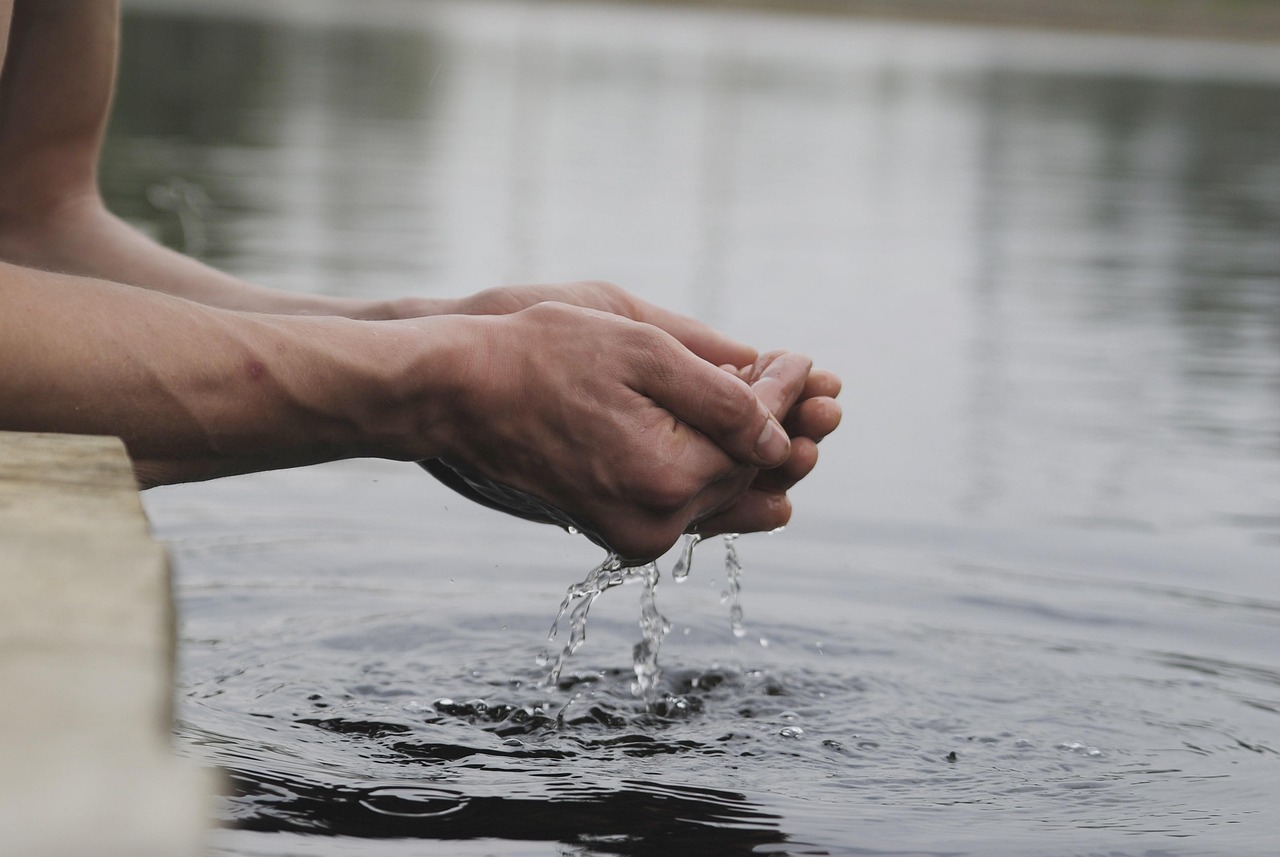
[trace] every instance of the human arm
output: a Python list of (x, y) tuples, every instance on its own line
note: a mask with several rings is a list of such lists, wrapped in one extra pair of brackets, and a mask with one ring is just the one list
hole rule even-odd
[[(227, 311), (120, 284), (46, 272), (0, 263), (0, 429), (119, 435), (126, 443), (143, 486), (311, 463), (357, 455), (395, 455), (399, 449), (386, 438), (391, 420), (392, 378), (405, 373), (410, 351), (395, 344), (399, 330), (341, 318), (280, 316)], [(417, 345), (432, 344), (422, 358), (453, 366), (451, 336), (433, 331)], [(420, 395), (428, 395), (445, 372), (419, 377)], [(429, 425), (420, 427), (422, 449), (434, 449)]]
[(407, 318), (450, 313), (482, 315), (511, 313), (544, 301), (556, 301), (609, 312), (661, 327), (706, 360), (743, 366), (755, 359), (755, 351), (692, 319), (649, 304), (607, 283), (591, 282), (497, 288), (459, 299), (408, 297), (373, 301), (277, 291), (247, 282), (155, 243), (108, 211), (98, 190), (97, 165), (110, 108), (119, 43), (118, 4), (112, 0), (0, 0), (0, 53), (8, 49), (0, 79), (0, 259), (24, 266), (131, 284), (226, 309), (282, 314), (337, 315), (365, 319)]
[(252, 284), (160, 245), (109, 212), (98, 190), (97, 166), (110, 110), (119, 45), (119, 13), (117, 0), (0, 0), (0, 53), (9, 48), (0, 77), (0, 259), (24, 266), (131, 284), (226, 309), (282, 314), (338, 315), (362, 319), (399, 319), (451, 313), (482, 315), (511, 313), (548, 300), (614, 313), (663, 328), (704, 359), (743, 366), (755, 359), (755, 351), (696, 321), (645, 302), (610, 284), (594, 282), (497, 288), (459, 299), (410, 296), (383, 300), (364, 300), (279, 291)]
[[(776, 466), (786, 459), (789, 442), (747, 382), (695, 356), (662, 330), (610, 314), (550, 302), (501, 316), (450, 315), (395, 322), (269, 315), (218, 309), (127, 286), (0, 264), (0, 429), (114, 434), (123, 437), (144, 486), (361, 456), (411, 460), (447, 456), (466, 461), (496, 480), (520, 488), (587, 521), (626, 557), (644, 558), (662, 553), (692, 523), (725, 506), (744, 490), (746, 469)], [(788, 372), (789, 387), (803, 386), (807, 361)]]
[[(765, 407), (738, 378), (731, 384), (711, 364), (749, 362), (755, 352), (694, 321), (645, 303), (611, 287), (592, 283), (493, 290), (456, 301), (409, 301), (375, 312), (265, 290), (235, 280), (149, 242), (107, 213), (97, 194), (94, 169), (114, 64), (114, 3), (85, 0), (18, 0), (0, 93), (0, 254), (23, 264), (4, 270), (4, 423), (9, 427), (114, 433), (125, 437), (146, 485), (360, 455), (406, 458), (497, 450), (485, 462), (498, 477), (527, 484), (585, 515), (604, 515), (614, 527), (646, 509), (640, 538), (676, 522), (683, 526), (727, 505), (746, 486), (746, 468), (769, 464), (753, 458), (741, 426), (762, 428)], [(435, 435), (456, 396), (444, 394), (477, 356), (508, 371), (472, 376), (459, 388), (473, 399), (455, 411), (481, 428)], [(351, 315), (437, 315), (412, 325), (373, 327), (335, 318), (305, 321), (260, 313), (341, 313)], [(512, 422), (503, 378), (519, 378), (512, 390), (535, 395)], [(613, 443), (597, 417), (604, 401), (622, 423)], [(600, 462), (573, 481), (547, 479), (595, 457)], [(651, 465), (654, 454), (683, 465), (680, 473)], [(151, 295), (101, 280), (127, 281), (160, 293)], [(607, 310), (608, 319), (564, 305)], [(36, 269), (56, 269), (80, 276), (59, 278)], [(564, 341), (580, 347), (575, 353), (556, 350)], [(207, 306), (166, 299), (175, 294)], [(720, 406), (733, 418), (712, 419)], [(557, 353), (564, 368), (547, 361)]]
[(108, 212), (98, 190), (97, 165), (111, 104), (119, 40), (118, 3), (113, 0), (0, 0), (0, 53), (7, 50), (0, 79), (0, 258), (23, 266), (127, 283), (227, 309), (285, 314), (337, 315), (374, 319), (430, 314), (438, 309), (437, 302), (421, 298), (371, 301), (276, 291), (241, 280), (160, 245)]

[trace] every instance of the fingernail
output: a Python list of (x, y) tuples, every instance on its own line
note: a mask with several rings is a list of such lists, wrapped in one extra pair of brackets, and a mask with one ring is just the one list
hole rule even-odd
[(790, 441), (783, 429), (771, 415), (767, 420), (764, 429), (757, 442), (756, 449), (757, 456), (764, 462), (771, 464), (779, 464), (785, 460), (789, 452)]

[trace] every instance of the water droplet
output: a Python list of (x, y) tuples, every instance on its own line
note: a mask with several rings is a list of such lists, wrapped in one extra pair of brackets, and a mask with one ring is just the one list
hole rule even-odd
[(672, 579), (677, 582), (684, 582), (688, 577), (691, 567), (692, 557), (694, 548), (700, 543), (703, 537), (695, 533), (685, 534), (680, 555), (671, 571)]
[(403, 705), (403, 710), (410, 713), (420, 713), (433, 710), (431, 706), (422, 703), (421, 701), (415, 699), (407, 702)]
[(778, 734), (782, 737), (791, 739), (803, 737), (804, 731), (799, 727), (788, 726), (780, 729)]
[(1078, 742), (1065, 742), (1057, 745), (1058, 749), (1065, 750), (1080, 755), (1093, 758), (1103, 757), (1104, 753), (1096, 747), (1091, 746)]

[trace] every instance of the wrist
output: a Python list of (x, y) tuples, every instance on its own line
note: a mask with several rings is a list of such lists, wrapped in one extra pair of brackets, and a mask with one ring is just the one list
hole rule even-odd
[(351, 330), (352, 341), (335, 360), (344, 376), (335, 386), (331, 406), (344, 415), (343, 420), (354, 428), (355, 441), (350, 456), (369, 456), (400, 460), (419, 460), (448, 454), (455, 447), (460, 421), (459, 406), (474, 376), (474, 364), (483, 341), (481, 326), (462, 316), (440, 315), (403, 321), (377, 322), (335, 320), (336, 326)]
[(370, 302), (366, 309), (368, 314), (357, 317), (375, 320), (405, 320), (450, 314), (455, 311), (456, 300), (443, 298), (431, 298), (413, 296)]

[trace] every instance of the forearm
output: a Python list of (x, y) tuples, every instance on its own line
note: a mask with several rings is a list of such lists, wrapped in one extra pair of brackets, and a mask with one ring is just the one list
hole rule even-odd
[(399, 458), (428, 457), (439, 452), (442, 419), (460, 369), (466, 364), (465, 318), (428, 319), (413, 326), (332, 318), (300, 318), (225, 311), (135, 288), (0, 264), (0, 429), (114, 434), (124, 438), (144, 484), (181, 481), (365, 455)]
[(0, 258), (18, 265), (124, 283), (177, 296), (213, 307), (241, 311), (296, 315), (330, 315), (361, 319), (389, 319), (436, 314), (447, 310), (447, 302), (424, 299), (364, 300), (279, 291), (249, 283), (156, 243), (107, 211), (94, 193), (63, 201), (54, 211), (8, 212), (0, 205)]
[(118, 43), (118, 3), (113, 0), (20, 0), (0, 0), (0, 258), (18, 265), (110, 280), (165, 292), (217, 307), (246, 311), (381, 318), (428, 314), (435, 309), (422, 301), (365, 301), (276, 292), (247, 283), (159, 246), (107, 212), (97, 190), (96, 166), (110, 105)]

